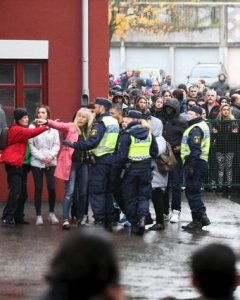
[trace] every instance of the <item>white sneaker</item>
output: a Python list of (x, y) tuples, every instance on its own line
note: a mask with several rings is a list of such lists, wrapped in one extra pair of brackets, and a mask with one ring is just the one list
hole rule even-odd
[(43, 219), (41, 215), (38, 215), (36, 221), (36, 225), (38, 226), (43, 225)]
[(180, 220), (180, 211), (176, 210), (173, 210), (172, 213), (170, 220), (171, 223), (178, 223)]
[(51, 224), (55, 225), (59, 224), (59, 220), (57, 218), (54, 213), (49, 213), (48, 220)]

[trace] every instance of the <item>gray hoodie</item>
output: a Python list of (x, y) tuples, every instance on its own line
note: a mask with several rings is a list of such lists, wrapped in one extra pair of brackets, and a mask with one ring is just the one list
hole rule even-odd
[[(158, 155), (163, 154), (166, 150), (166, 141), (162, 135), (163, 126), (162, 121), (152, 116), (151, 119), (151, 123), (152, 133), (156, 139), (158, 146), (159, 151)], [(152, 163), (152, 167), (153, 165), (154, 169), (152, 172), (153, 177), (152, 182), (152, 188), (158, 188), (160, 187), (163, 191), (166, 188), (168, 180), (168, 173), (166, 174), (161, 174), (158, 170), (155, 160), (153, 158)]]

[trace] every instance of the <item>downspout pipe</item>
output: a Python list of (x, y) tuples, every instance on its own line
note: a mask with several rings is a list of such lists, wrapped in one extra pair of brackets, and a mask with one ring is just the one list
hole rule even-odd
[(88, 12), (89, 14), (88, 4), (88, 0), (82, 0), (82, 91), (81, 102), (81, 106), (85, 106), (88, 105), (89, 101), (89, 55), (88, 57), (89, 49), (89, 17)]

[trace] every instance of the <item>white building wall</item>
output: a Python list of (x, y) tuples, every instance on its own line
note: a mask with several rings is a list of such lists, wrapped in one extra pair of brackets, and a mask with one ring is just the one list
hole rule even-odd
[(167, 70), (169, 73), (169, 52), (168, 48), (150, 48), (145, 46), (144, 48), (127, 48), (126, 55), (126, 65), (128, 69), (132, 69), (148, 67), (155, 68), (163, 69), (166, 73)]
[[(192, 68), (196, 63), (201, 62), (220, 62), (219, 53), (219, 48), (174, 48), (174, 52), (170, 51), (170, 47), (166, 48), (152, 48), (148, 47), (140, 48), (126, 47), (125, 65), (125, 70), (129, 69), (134, 69), (143, 67), (156, 68), (163, 69), (166, 74), (171, 74), (175, 83), (186, 83), (188, 76)], [(120, 48), (111, 48), (110, 53), (110, 72), (117, 76), (119, 74), (124, 70), (121, 70), (120, 52)], [(171, 58), (174, 61), (170, 61)]]
[(174, 76), (176, 84), (177, 83), (184, 83), (187, 81), (187, 77), (190, 73), (191, 70), (193, 66), (199, 62), (206, 63), (215, 63), (219, 62), (219, 52), (218, 48), (179, 48), (175, 49), (175, 72)]
[(162, 69), (166, 72), (169, 72), (169, 48), (152, 48), (146, 47), (142, 48), (128, 47), (125, 50), (125, 61), (121, 69), (121, 63), (120, 48), (116, 48), (112, 47), (110, 50), (110, 58), (109, 67), (110, 71), (115, 75), (117, 75), (126, 70), (130, 69), (145, 68), (143, 67), (156, 68)]
[(228, 54), (229, 59), (228, 64), (228, 73), (229, 77), (228, 79), (231, 86), (240, 88), (240, 48), (229, 48), (228, 51), (229, 56)]

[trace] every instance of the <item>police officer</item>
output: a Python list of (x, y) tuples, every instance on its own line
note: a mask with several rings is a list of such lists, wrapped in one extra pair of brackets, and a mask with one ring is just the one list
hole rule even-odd
[(119, 128), (118, 121), (109, 114), (109, 110), (112, 104), (108, 99), (102, 98), (96, 98), (95, 105), (96, 121), (92, 128), (89, 140), (83, 140), (73, 143), (66, 141), (63, 142), (64, 145), (83, 150), (91, 150), (92, 165), (90, 169), (89, 180), (89, 199), (93, 212), (96, 225), (103, 226), (108, 230), (112, 231), (113, 211), (113, 201), (109, 183), (111, 166), (112, 164), (113, 153), (115, 149), (119, 132)]
[(209, 128), (205, 121), (202, 120), (202, 108), (198, 106), (194, 106), (189, 109), (188, 114), (189, 128), (185, 130), (182, 140), (181, 147), (181, 158), (183, 162), (184, 166), (185, 182), (186, 187), (185, 191), (188, 202), (191, 210), (192, 216), (192, 222), (182, 227), (185, 230), (196, 230), (201, 228), (210, 224), (210, 221), (206, 214), (206, 208), (202, 200), (201, 194), (201, 190), (202, 182), (204, 178), (207, 174), (208, 168), (208, 157), (210, 145), (210, 133)]
[(151, 157), (156, 157), (158, 154), (158, 147), (155, 139), (150, 132), (150, 124), (145, 120), (141, 120), (142, 116), (141, 112), (134, 110), (129, 110), (127, 116), (124, 118), (124, 122), (127, 127), (126, 128), (120, 137), (119, 151), (116, 155), (116, 160), (113, 169), (122, 168), (125, 172), (123, 179), (123, 198), (125, 202), (125, 211), (127, 218), (132, 225), (132, 232), (138, 235), (143, 235), (145, 228), (145, 224), (146, 218), (149, 214), (149, 200), (151, 197), (151, 182), (152, 178)]

